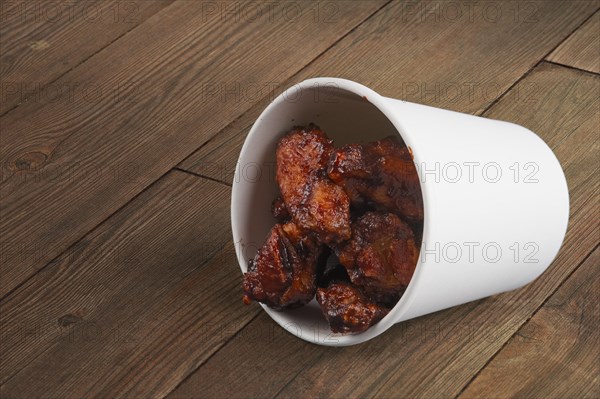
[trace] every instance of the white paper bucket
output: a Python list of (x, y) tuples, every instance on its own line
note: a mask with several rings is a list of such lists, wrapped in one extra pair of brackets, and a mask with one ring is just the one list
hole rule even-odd
[(424, 226), (422, 248), (415, 273), (403, 297), (385, 318), (365, 332), (354, 335), (339, 335), (331, 333), (316, 301), (300, 309), (281, 311), (262, 306), (274, 320), (291, 333), (305, 340), (323, 345), (340, 346), (360, 343), (379, 335), (398, 322), (523, 286), (536, 278), (548, 267), (558, 253), (566, 231), (569, 214), (568, 189), (562, 168), (550, 148), (534, 133), (519, 125), (387, 98), (358, 83), (338, 78), (317, 78), (307, 80), (287, 90), (268, 106), (254, 124), (241, 151), (233, 183), (231, 209), (232, 231), (238, 260), (243, 273), (275, 221), (269, 210), (278, 190), (275, 178), (275, 150), (278, 139), (296, 125), (318, 124), (337, 145), (373, 141), (397, 133), (411, 149), (420, 179), (424, 205)]

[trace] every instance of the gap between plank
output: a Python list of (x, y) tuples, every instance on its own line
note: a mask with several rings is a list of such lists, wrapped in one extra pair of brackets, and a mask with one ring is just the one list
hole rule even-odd
[(217, 183), (222, 184), (231, 188), (232, 184), (207, 176), (191, 171), (177, 167), (175, 167), (171, 170), (179, 171), (180, 172), (189, 174), (200, 178), (209, 180)]
[[(568, 40), (573, 34), (589, 20), (600, 10), (599, 6), (595, 11), (591, 13), (588, 17), (573, 29), (570, 33), (566, 35), (564, 39), (560, 41), (557, 45), (552, 48), (534, 65), (518, 79), (506, 90), (481, 112), (480, 115), (483, 115), (490, 109), (500, 100), (506, 96), (513, 88), (515, 86), (531, 73), (534, 69), (541, 65), (544, 62), (552, 63), (558, 65), (565, 67), (569, 67), (570, 66), (563, 65), (553, 62), (546, 60), (550, 54), (555, 51), (558, 47)], [(589, 73), (595, 74), (589, 71), (581, 70), (581, 71)], [(570, 67), (570, 68), (578, 70), (580, 69), (574, 67)]]
[[(30, 276), (10, 290), (0, 298), (0, 302), (24, 285), (42, 270), (55, 261), (78, 243), (85, 237), (109, 219), (172, 171), (183, 172), (193, 174), (194, 173), (175, 167), (168, 170), (115, 210), (91, 229), (84, 233), (63, 251), (49, 261)], [(394, 0), (389, 0), (360, 22), (349, 31), (338, 39), (330, 46), (302, 67), (295, 73), (291, 77), (295, 76), (311, 64), (340, 41), (351, 33), (357, 28)], [(143, 22), (124, 33), (103, 48), (72, 68), (64, 74), (61, 77), (76, 67), (81, 65), (95, 55), (128, 33), (147, 22), (149, 18)], [(223, 128), (200, 146), (194, 149), (186, 156), (175, 164), (180, 164), (198, 150), (206, 145), (220, 133)], [(227, 183), (196, 174), (195, 175), (218, 183), (227, 185)], [(244, 115), (246, 113), (242, 113), (226, 126), (224, 129), (229, 126)], [(3, 116), (12, 110), (17, 108), (21, 103), (0, 115), (0, 122)], [(173, 4), (173, 2), (163, 8), (158, 12), (162, 12)], [(56, 81), (60, 77), (45, 85), (44, 87)], [(262, 100), (261, 97), (255, 104)]]
[[(568, 35), (548, 52), (544, 56), (512, 84), (508, 88), (479, 114), (484, 114), (543, 62), (547, 57), (595, 14), (600, 8), (600, 7), (587, 18), (570, 32)], [(503, 344), (501, 348), (490, 357), (486, 363), (469, 381), (456, 396), (457, 399), (479, 374), (497, 355), (509, 342), (512, 338), (521, 328), (525, 324), (531, 319), (548, 300), (571, 276), (580, 266), (593, 252), (599, 246), (597, 245), (559, 285), (548, 297), (511, 336)], [(257, 314), (204, 361), (199, 364), (198, 367), (185, 377), (166, 396), (173, 392), (194, 374), (216, 354), (256, 318)], [(343, 36), (307, 64), (296, 73), (290, 77), (290, 79), (297, 75), (323, 55), (344, 38), (390, 3), (390, 1), (383, 5)], [(237, 117), (224, 128), (210, 138), (200, 147), (182, 160), (179, 164), (185, 161), (199, 149), (205, 146), (215, 139), (219, 134), (245, 115), (245, 113)], [(202, 178), (208, 179), (232, 187), (228, 183), (177, 167), (173, 169), (183, 172)], [(306, 367), (303, 367), (300, 371), (283, 386), (272, 398), (275, 398), (299, 375), (303, 372)], [(376, 395), (389, 380), (382, 384), (375, 394)], [(589, 73), (595, 74), (591, 72), (572, 67), (574, 69)], [(569, 66), (553, 63), (568, 68)], [(317, 360), (323, 356), (321, 354)]]
[(326, 353), (321, 353), (321, 354), (317, 356), (317, 357), (312, 364), (307, 363), (280, 389), (278, 390), (276, 394), (272, 396), (273, 399), (277, 398), (292, 382), (296, 380), (296, 379), (308, 366), (313, 364), (319, 361), (325, 354)]
[(502, 351), (510, 342), (513, 337), (528, 323), (553, 296), (587, 260), (596, 250), (600, 245), (598, 243), (584, 258), (561, 282), (535, 310), (517, 329), (489, 359), (486, 362), (473, 376), (454, 398), (455, 399), (459, 398), (462, 394), (473, 382), (479, 375)]
[[(600, 9), (599, 6), (595, 11), (590, 14), (586, 19), (579, 24), (556, 45), (549, 51), (536, 63), (512, 84), (501, 94), (478, 114), (483, 116), (487, 112), (513, 89), (521, 81), (531, 74), (531, 72), (545, 62), (547, 57), (557, 48), (567, 40), (582, 26), (596, 14)], [(507, 344), (518, 332), (525, 323), (531, 319), (537, 312), (555, 292), (554, 290), (548, 297), (532, 314), (524, 323), (520, 325), (517, 329), (503, 344), (488, 360), (483, 367), (476, 372), (473, 376), (455, 397), (455, 399), (464, 391), (489, 363)], [(392, 377), (391, 375), (377, 390), (373, 395), (374, 398), (389, 381)], [(559, 288), (572, 274), (571, 272), (559, 285)], [(581, 263), (574, 269), (576, 270), (581, 264)], [(585, 260), (591, 253), (586, 256)]]
[(189, 373), (171, 390), (164, 396), (166, 398), (178, 388), (193, 375), (199, 370), (199, 368), (205, 364), (213, 357), (225, 346), (238, 335), (253, 321), (262, 313), (262, 308), (259, 312), (250, 319), (238, 330), (230, 337), (225, 340), (222, 344), (217, 347), (215, 351), (211, 354)]
[[(286, 80), (291, 79), (302, 71), (308, 67), (342, 40), (353, 32), (368, 20), (378, 13), (393, 1), (389, 0), (366, 17), (350, 30), (334, 42), (304, 66)], [(260, 312), (254, 316), (228, 339), (213, 353), (186, 376), (170, 391), (165, 396), (165, 397), (169, 395), (173, 392), (193, 375), (226, 345), (241, 332), (255, 319), (260, 315)], [(199, 149), (205, 146), (219, 134), (245, 115), (245, 113), (243, 113), (210, 138), (202, 145), (180, 161), (178, 165), (185, 161)], [(175, 167), (172, 169), (182, 172), (188, 173), (197, 177), (211, 180), (231, 187), (231, 185), (213, 178), (210, 178), (197, 173)], [(262, 100), (261, 99), (255, 103), (255, 104)], [(276, 395), (279, 394), (280, 390)]]
[(573, 66), (564, 64), (558, 62), (552, 61), (546, 59), (544, 62), (558, 66), (574, 70), (580, 72), (593, 75), (594, 76), (600, 76), (600, 73), (599, 73), (592, 71), (587, 70)]
[[(81, 239), (90, 234), (132, 202), (172, 172), (184, 173), (212, 181), (216, 183), (231, 187), (231, 184), (176, 167), (174, 167), (163, 174), (119, 207), (113, 212), (84, 234), (65, 249), (37, 270), (28, 278), (17, 285), (0, 298), (0, 302), (4, 301), (8, 297), (27, 283), (36, 275), (50, 265), (58, 260), (61, 256), (79, 243)], [(392, 0), (389, 0), (366, 17), (345, 34), (339, 38), (324, 50), (293, 74), (290, 78), (292, 78), (313, 63), (351, 33), (385, 7), (390, 4)], [(177, 389), (181, 384), (192, 376), (196, 371), (216, 354), (223, 347), (239, 334), (242, 330), (260, 314), (259, 312), (254, 316), (229, 338), (224, 342), (211, 354), (179, 382), (167, 395)], [(53, 80), (42, 87), (52, 84), (102, 51), (124, 36), (145, 23), (146, 20), (120, 35), (109, 43), (63, 73)], [(180, 164), (196, 152), (214, 139), (224, 130), (241, 118), (245, 114), (242, 113), (209, 139), (177, 163)], [(19, 106), (28, 99), (25, 99), (0, 115), (0, 119)], [(171, 3), (157, 12), (162, 12), (173, 4)], [(11, 378), (18, 374), (17, 371)]]
[[(31, 364), (44, 354), (49, 351), (52, 347), (51, 345), (48, 345), (32, 359), (16, 371), (7, 379), (3, 382), (0, 386), (1, 387), (7, 384), (11, 380), (18, 375)], [(186, 278), (193, 273), (208, 263), (224, 249), (227, 244), (227, 240), (221, 246), (218, 251), (216, 251), (214, 255), (209, 258), (205, 260), (197, 266), (192, 269), (187, 273), (181, 277), (181, 281)], [(95, 227), (99, 227), (102, 223), (101, 223)], [(95, 228), (90, 231), (91, 234)]]
[(33, 277), (50, 265), (55, 262), (64, 254), (73, 248), (86, 236), (93, 232), (109, 219), (119, 212), (130, 203), (152, 187), (167, 175), (174, 170), (170, 169), (135, 195), (128, 201), (119, 207), (113, 212), (84, 234), (65, 249), (37, 270), (33, 274), (10, 290), (3, 296), (0, 298), (0, 302), (4, 301), (8, 297), (17, 290), (33, 279)]
[[(362, 20), (345, 34), (336, 40), (329, 46), (284, 81), (288, 81), (296, 76), (311, 65), (318, 59), (339, 43), (342, 40), (351, 34), (359, 27), (381, 10), (390, 4), (394, 0), (389, 0), (382, 5)], [(244, 112), (238, 116), (212, 136), (204, 143), (181, 160), (177, 165), (181, 165), (183, 163), (199, 150), (213, 141), (221, 133), (226, 130), (245, 115), (252, 110), (253, 106), (257, 104), (272, 93), (269, 93), (262, 97)], [(206, 177), (201, 175), (196, 174), (197, 176)]]
[[(218, 180), (182, 169), (174, 167), (163, 174), (139, 192), (75, 241), (64, 250), (41, 267), (34, 273), (5, 294), (0, 300), (1, 302), (29, 281), (42, 270), (49, 266), (88, 235), (152, 187), (171, 172), (182, 172), (229, 186), (229, 184)], [(144, 25), (152, 17), (170, 7), (175, 2), (172, 2), (144, 21), (128, 30), (86, 58), (42, 87), (46, 87), (55, 82), (96, 55), (140, 26)], [(482, 115), (486, 112), (502, 98), (518, 83), (543, 62), (545, 58), (549, 55), (597, 12), (599, 7), (560, 42), (546, 54), (531, 69), (526, 72), (488, 106), (481, 113)], [(312, 64), (323, 55), (372, 17), (390, 4), (393, 0), (389, 0), (361, 21), (350, 30), (335, 41), (323, 51), (297, 71), (290, 79)], [(167, 395), (176, 389), (217, 353), (224, 346), (236, 336), (253, 320), (261, 313), (259, 312), (206, 359), (202, 362), (176, 385)], [(180, 164), (187, 159), (199, 149), (203, 147), (216, 138), (218, 134), (230, 126), (245, 114), (241, 114), (218, 132), (184, 158), (177, 163)], [(458, 397), (487, 365), (508, 342), (513, 337), (511, 336), (504, 344), (473, 377), (461, 391)], [(23, 100), (0, 115), (0, 119), (21, 105)], [(558, 285), (557, 289), (561, 287), (564, 283), (579, 267), (581, 263)], [(547, 302), (545, 300), (524, 324)], [(580, 69), (548, 61), (547, 62), (573, 69)], [(589, 71), (581, 70), (581, 71), (597, 75)], [(584, 261), (590, 256), (591, 252), (586, 257)], [(554, 294), (555, 290), (549, 297)]]
[[(497, 356), (508, 344), (511, 340), (531, 318), (533, 318), (538, 312), (547, 302), (563, 285), (582, 264), (587, 260), (600, 244), (598, 244), (585, 257), (577, 266), (574, 270), (565, 277), (553, 292), (550, 293), (546, 299), (532, 313), (523, 324), (520, 325), (515, 331), (503, 344), (486, 362), (472, 377), (459, 392), (454, 398), (457, 399), (472, 383), (481, 373)], [(600, 6), (589, 16), (575, 28), (561, 41), (545, 55), (529, 70), (487, 107), (484, 110), (481, 114), (483, 115), (497, 103), (501, 99), (515, 86), (532, 72), (536, 68), (544, 62), (566, 68), (597, 76), (599, 75), (593, 72), (570, 66), (547, 60), (548, 56), (557, 48), (569, 39), (574, 33), (597, 13), (600, 9)]]

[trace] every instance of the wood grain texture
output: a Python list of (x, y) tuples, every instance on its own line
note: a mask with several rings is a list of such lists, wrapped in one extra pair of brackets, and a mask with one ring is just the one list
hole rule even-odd
[(586, 70), (591, 72), (600, 73), (600, 11), (598, 11), (581, 27), (577, 30), (564, 42), (549, 55), (547, 59), (554, 62), (575, 67)]
[[(501, 392), (524, 398), (538, 388), (549, 397), (555, 392), (571, 396), (596, 396), (593, 363), (598, 336), (584, 330), (597, 325), (580, 298), (597, 290), (597, 282), (588, 282), (582, 271), (596, 268), (600, 211), (597, 205), (600, 149), (598, 139), (600, 83), (597, 75), (545, 63), (528, 71), (598, 9), (599, 1), (549, 2), (477, 1), (471, 14), (462, 1), (460, 17), (446, 1), (394, 2), (374, 14), (384, 2), (323, 2), (315, 15), (313, 2), (293, 2), (308, 11), (299, 16), (279, 14), (288, 3), (279, 1), (273, 14), (269, 4), (230, 2), (180, 1), (166, 8), (58, 80), (57, 85), (77, 84), (73, 99), (28, 101), (0, 118), (0, 298), (0, 355), (0, 398), (57, 397), (274, 397), (456, 397), (461, 393), (494, 398)], [(282, 330), (256, 305), (244, 307), (240, 300), (240, 275), (229, 232), (229, 187), (170, 169), (202, 145), (183, 165), (201, 160), (201, 173), (230, 183), (231, 174), (222, 161), (234, 163), (246, 131), (274, 92), (313, 75), (336, 75), (361, 81), (386, 95), (479, 115), (526, 72), (526, 76), (485, 114), (491, 117), (520, 123), (539, 133), (554, 150), (566, 172), (571, 196), (571, 217), (565, 243), (553, 265), (538, 280), (524, 288), (402, 323), (373, 341), (351, 348), (324, 348), (301, 341)], [(519, 361), (513, 385), (497, 389), (522, 339), (538, 332), (553, 345), (533, 345)], [(545, 371), (556, 380), (539, 385), (523, 374)], [(0, 0), (1, 11), (14, 9), (18, 3)], [(566, 337), (551, 336), (553, 326), (562, 326)], [(262, 20), (249, 18), (257, 6), (264, 11)], [(555, 362), (560, 356), (578, 367), (565, 367)], [(44, 52), (43, 38), (32, 45)], [(332, 43), (336, 44), (299, 72)]]
[[(594, 2), (558, 2), (550, 0), (529, 2), (525, 5), (514, 2), (478, 2), (471, 12), (462, 4), (460, 17), (452, 18), (452, 7), (443, 2), (397, 2), (376, 15), (320, 58), (278, 88), (278, 93), (307, 78), (318, 76), (333, 76), (351, 79), (364, 84), (386, 96), (469, 113), (479, 114), (566, 37), (598, 8)], [(183, 162), (179, 167), (211, 178), (230, 183), (241, 146), (252, 124), (269, 103), (265, 98), (233, 124), (222, 131), (209, 143)], [(499, 17), (493, 18), (493, 9), (500, 7)]]
[[(185, 382), (168, 397), (173, 398), (262, 398), (273, 397), (294, 377), (298, 370), (308, 365), (314, 357), (324, 353), (331, 355), (336, 352), (334, 348), (317, 347), (295, 338), (272, 321), (272, 319), (262, 310), (260, 315), (251, 322), (251, 328), (245, 328), (230, 341), (209, 363), (210, 367), (202, 366), (195, 372), (191, 381)], [(257, 374), (265, 377), (256, 379)]]
[[(285, 3), (234, 2), (235, 7), (246, 6), (241, 17), (204, 7), (211, 2), (182, 1), (174, 3), (60, 79), (57, 84), (78, 82), (80, 87), (91, 89), (72, 100), (24, 104), (1, 118), (0, 157), (3, 173), (0, 185), (1, 247), (4, 255), (0, 267), (0, 295), (4, 295), (29, 277), (187, 156), (256, 102), (253, 85), (289, 77), (382, 5), (383, 1), (359, 1), (349, 8), (338, 2), (333, 16), (322, 11), (317, 17), (309, 9), (318, 5), (310, 2), (302, 3), (308, 9), (296, 17), (284, 14)], [(276, 17), (259, 25), (252, 12), (264, 11), (263, 18), (269, 18), (267, 7), (274, 7)], [(231, 4), (215, 2), (218, 7)]]
[(519, 331), (477, 377), (460, 396), (461, 399), (474, 398), (488, 398), (493, 385), (495, 397), (596, 398), (600, 397), (600, 312), (600, 277), (597, 272), (600, 261), (600, 248), (596, 249), (565, 283)]
[(2, 76), (2, 83), (0, 101), (0, 114), (25, 101), (41, 101), (61, 95), (67, 96), (71, 87), (54, 85), (46, 86), (57, 78), (143, 22), (169, 4), (173, 0), (114, 0), (104, 1), (90, 0), (79, 2), (65, 0), (57, 1), (20, 1), (16, 0), (0, 3), (0, 72)]
[(0, 395), (4, 398), (47, 397), (79, 398), (86, 397), (160, 397), (172, 390), (187, 374), (205, 360), (257, 313), (258, 309), (245, 307), (241, 302), (240, 275), (230, 237), (228, 200), (229, 188), (182, 172), (172, 172), (152, 186), (110, 219), (89, 234), (72, 249), (9, 296), (0, 304), (1, 344)]
[[(372, 341), (350, 348), (319, 348), (286, 335), (273, 343), (271, 352), (263, 345), (250, 345), (240, 340), (233, 340), (214, 356), (173, 393), (172, 397), (192, 397), (203, 392), (219, 397), (214, 380), (226, 380), (228, 396), (246, 397), (246, 387), (252, 386), (254, 390), (265, 389), (266, 397), (278, 390), (277, 397), (400, 397), (423, 398), (456, 396), (469, 381), (554, 291), (599, 242), (595, 196), (599, 188), (597, 159), (599, 155), (597, 136), (599, 77), (543, 63), (489, 110), (486, 116), (520, 123), (536, 132), (552, 146), (566, 173), (571, 195), (571, 218), (565, 242), (555, 262), (539, 279), (522, 289), (489, 298), (402, 323)], [(237, 359), (257, 359), (257, 363), (272, 364), (281, 351), (286, 355), (289, 346), (304, 354), (301, 361), (286, 365), (284, 372), (277, 372), (282, 380), (273, 384), (268, 373), (248, 367)], [(250, 323), (242, 332), (250, 334), (265, 322), (261, 317)], [(495, 397), (492, 385), (486, 392), (488, 397)]]

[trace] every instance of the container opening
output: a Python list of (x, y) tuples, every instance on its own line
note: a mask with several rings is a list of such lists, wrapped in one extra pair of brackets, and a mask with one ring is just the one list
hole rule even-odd
[[(347, 81), (321, 79), (306, 81), (289, 89), (273, 101), (255, 122), (243, 147), (236, 170), (232, 202), (233, 233), (239, 261), (245, 271), (249, 260), (253, 258), (276, 221), (271, 214), (271, 203), (279, 192), (275, 178), (275, 151), (278, 140), (294, 126), (316, 124), (333, 140), (336, 147), (352, 143), (363, 143), (377, 140), (390, 136), (399, 136), (399, 132), (390, 121), (370, 100), (382, 100), (379, 95), (359, 84), (348, 88), (340, 87)], [(365, 332), (355, 335), (336, 335), (331, 333), (317, 302), (313, 300), (310, 304), (294, 310), (276, 311), (263, 306), (273, 319), (288, 331), (305, 340), (326, 345), (348, 345), (364, 341), (385, 331), (394, 322), (385, 318)]]

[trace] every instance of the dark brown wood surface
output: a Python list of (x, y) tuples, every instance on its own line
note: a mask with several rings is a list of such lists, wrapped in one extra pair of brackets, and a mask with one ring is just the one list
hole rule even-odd
[[(455, 22), (414, 11), (401, 3), (391, 4), (368, 20), (329, 51), (278, 88), (278, 93), (286, 88), (307, 78), (317, 76), (339, 76), (363, 83), (384, 95), (462, 112), (480, 114), (514, 83), (568, 36), (576, 26), (589, 17), (595, 6), (589, 2), (577, 2), (566, 4), (550, 1), (531, 3), (535, 7), (520, 11), (517, 24), (507, 8), (497, 22), (492, 22), (480, 15), (471, 19), (468, 15)], [(266, 98), (217, 135), (207, 144), (183, 162), (180, 167), (198, 174), (229, 183), (232, 181), (236, 161), (244, 139), (252, 124), (269, 102)], [(374, 58), (371, 54), (386, 54)], [(528, 91), (523, 96), (536, 94)], [(340, 58), (349, 62), (339, 63)], [(508, 2), (507, 7), (516, 5)]]
[[(169, 173), (108, 220), (96, 228), (76, 245), (35, 276), (1, 303), (3, 358), (1, 373), (3, 396), (42, 397), (114, 397), (125, 394), (134, 397), (163, 396), (173, 389), (187, 374), (210, 356), (230, 336), (243, 327), (259, 310), (243, 306), (239, 298), (239, 275), (232, 270), (235, 260), (230, 239), (229, 210), (221, 205), (230, 199), (227, 186), (175, 171)], [(31, 380), (32, 375), (45, 377)]]
[(504, 397), (535, 397), (600, 398), (600, 348), (597, 329), (600, 322), (600, 277), (597, 272), (600, 261), (600, 250), (597, 246), (594, 251), (543, 306), (534, 317), (525, 324), (508, 342), (506, 346), (475, 379), (460, 398), (489, 398), (489, 386), (496, 385), (496, 395)]
[(592, 18), (591, 18), (579, 29), (557, 48), (552, 53), (548, 58), (551, 61), (575, 67), (600, 74), (600, 59), (597, 57), (600, 52), (600, 12), (596, 12)]
[[(377, 339), (358, 346), (341, 350), (316, 348), (287, 335), (272, 344), (286, 351), (293, 345), (302, 353), (302, 360), (291, 364), (286, 371), (291, 377), (272, 388), (282, 397), (293, 397), (322, 395), (334, 397), (357, 396), (393, 397), (400, 393), (406, 397), (455, 397), (485, 364), (537, 309), (592, 250), (599, 242), (598, 232), (597, 203), (593, 199), (599, 188), (597, 159), (600, 155), (596, 128), (600, 112), (598, 108), (598, 93), (600, 89), (600, 77), (543, 63), (493, 106), (485, 115), (522, 124), (536, 132), (553, 148), (565, 171), (571, 195), (571, 219), (566, 239), (559, 256), (543, 276), (525, 288), (403, 323)], [(196, 391), (219, 396), (215, 380), (223, 369), (236, 378), (228, 382), (225, 393), (235, 396), (249, 384), (271, 388), (271, 377), (259, 369), (248, 369), (246, 364), (238, 362), (238, 358), (257, 359), (260, 364), (269, 364), (272, 353), (257, 345), (251, 345), (239, 339), (232, 341), (194, 374), (174, 393), (174, 397), (193, 397)], [(269, 319), (264, 315), (251, 322), (247, 329), (257, 329)], [(536, 95), (516, 96), (534, 90)], [(353, 377), (339, 380), (338, 375)], [(488, 385), (488, 396), (494, 388)], [(367, 373), (371, 378), (360, 378)]]
[[(209, 13), (202, 2), (182, 1), (169, 6), (58, 80), (57, 85), (78, 82), (82, 88), (98, 88), (75, 93), (74, 100), (27, 102), (0, 118), (2, 130), (0, 156), (3, 177), (0, 183), (2, 246), (6, 261), (1, 264), (0, 296), (4, 296), (160, 177), (252, 105), (256, 95), (252, 88), (259, 84), (259, 94), (283, 76), (289, 76), (305, 65), (376, 10), (383, 3), (379, 1), (362, 1), (355, 7), (337, 7), (337, 15), (332, 17), (323, 12), (316, 18), (308, 9), (298, 17), (275, 18), (258, 31), (253, 19)], [(307, 44), (306, 36), (318, 29), (320, 33)], [(261, 4), (248, 1), (249, 12)], [(296, 46), (307, 46), (303, 52), (297, 52)], [(223, 8), (226, 3), (214, 3)], [(276, 58), (277, 68), (271, 66)]]
[(23, 102), (56, 101), (62, 97), (67, 97), (76, 90), (82, 90), (75, 81), (60, 85), (52, 83), (67, 72), (115, 41), (172, 2), (172, 0), (87, 0), (82, 2), (66, 1), (3, 1), (0, 10), (0, 47), (2, 51), (0, 58), (0, 71), (2, 75), (2, 96), (0, 100), (0, 116)]
[[(600, 1), (481, 1), (470, 9), (460, 2), (310, 1), (263, 3), (251, 2), (137, 1), (89, 2), (108, 13), (117, 11), (117, 24), (74, 17), (50, 20), (49, 3), (66, 8), (71, 2), (1, 1), (0, 52), (2, 90), (0, 121), (0, 398), (169, 397), (178, 398), (282, 397), (559, 398), (598, 397), (598, 282), (599, 206), (600, 50), (597, 46)], [(567, 175), (571, 204), (570, 222), (564, 245), (551, 267), (537, 280), (523, 288), (402, 323), (376, 339), (351, 348), (326, 348), (300, 341), (277, 326), (259, 307), (241, 304), (240, 275), (231, 240), (229, 213), (230, 185), (237, 155), (250, 126), (273, 96), (294, 83), (313, 76), (336, 76), (357, 80), (384, 95), (522, 124), (540, 135), (555, 152)], [(56, 99), (34, 92), (12, 93), (14, 81), (37, 87), (73, 87), (72, 97)], [(41, 17), (22, 20), (18, 10), (38, 4)], [(136, 9), (132, 22), (123, 14)]]

